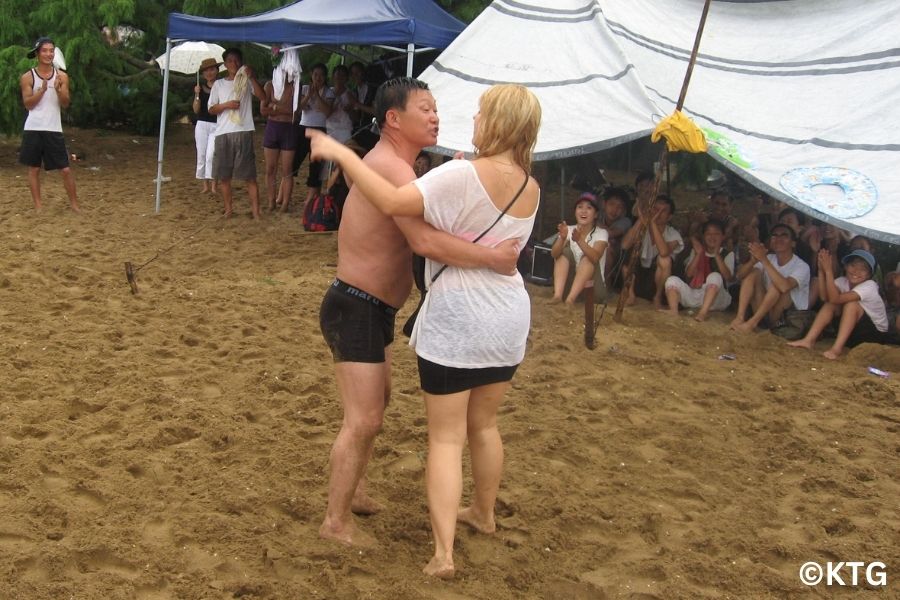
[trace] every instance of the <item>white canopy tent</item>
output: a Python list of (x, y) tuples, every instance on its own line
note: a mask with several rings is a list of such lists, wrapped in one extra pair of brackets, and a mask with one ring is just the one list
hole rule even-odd
[[(900, 5), (894, 0), (757, 0), (713, 1), (684, 109), (708, 134), (711, 155), (749, 183), (819, 219), (877, 239), (900, 243), (900, 102)], [(545, 116), (535, 155), (538, 160), (584, 154), (647, 135), (659, 118), (675, 108), (704, 0), (496, 0), (456, 39), (422, 75), (438, 99), (442, 120), (439, 151), (471, 150), (471, 122), (480, 94), (492, 83), (512, 82), (526, 84), (541, 100)]]

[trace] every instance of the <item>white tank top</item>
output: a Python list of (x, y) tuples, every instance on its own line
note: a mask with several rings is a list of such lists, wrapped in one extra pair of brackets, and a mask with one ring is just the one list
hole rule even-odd
[[(55, 85), (58, 73), (54, 67), (51, 77), (47, 82), (47, 90), (34, 108), (29, 111), (24, 126), (24, 130), (62, 132), (59, 101)], [(43, 81), (36, 71), (36, 69), (32, 69), (33, 83), (33, 92), (37, 93), (43, 85)]]

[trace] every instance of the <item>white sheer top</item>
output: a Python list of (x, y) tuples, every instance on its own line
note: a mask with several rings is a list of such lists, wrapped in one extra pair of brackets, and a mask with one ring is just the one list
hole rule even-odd
[[(410, 342), (419, 356), (434, 363), (457, 368), (479, 368), (517, 365), (524, 358), (526, 341), (530, 325), (530, 301), (520, 274), (502, 275), (486, 268), (468, 269), (448, 267), (429, 288), (429, 292), (419, 314)], [(466, 240), (474, 240), (492, 224), (501, 212), (492, 202), (471, 163), (465, 160), (454, 160), (435, 168), (414, 182), (424, 196), (424, 220), (436, 228)], [(529, 217), (519, 218), (506, 214), (477, 244), (492, 247), (505, 240), (515, 238), (523, 248), (532, 231), (537, 209)], [(427, 283), (443, 265), (427, 259), (425, 275)], [(505, 205), (511, 198), (502, 199)]]

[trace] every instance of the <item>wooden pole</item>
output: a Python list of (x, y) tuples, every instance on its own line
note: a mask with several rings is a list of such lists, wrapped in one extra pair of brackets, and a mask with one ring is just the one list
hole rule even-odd
[[(645, 220), (641, 225), (636, 239), (630, 251), (623, 287), (618, 299), (614, 318), (615, 322), (621, 322), (627, 294), (634, 279), (636, 265), (642, 243), (648, 229), (649, 223)], [(705, 0), (701, 17), (695, 37), (694, 43), (675, 111), (681, 111), (683, 107), (699, 48), (709, 9), (712, 0)], [(653, 203), (659, 191), (662, 174), (668, 171), (668, 150), (665, 143), (661, 151), (655, 176), (654, 194), (646, 199), (646, 206), (643, 206), (642, 214), (649, 215)]]

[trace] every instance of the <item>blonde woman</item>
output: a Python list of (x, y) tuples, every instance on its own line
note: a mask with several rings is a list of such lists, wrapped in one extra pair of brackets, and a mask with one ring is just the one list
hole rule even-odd
[[(503, 275), (484, 269), (463, 269), (448, 267), (432, 282), (442, 265), (426, 261), (426, 280), (432, 281), (410, 341), (418, 356), (420, 379), (425, 397), (429, 437), (426, 479), (428, 501), (435, 546), (434, 556), (423, 570), (426, 574), (445, 578), (454, 576), (453, 545), (457, 520), (483, 533), (495, 532), (494, 508), (503, 465), (503, 446), (497, 426), (497, 410), (523, 357), (530, 324), (530, 301), (518, 271)], [(397, 188), (370, 169), (351, 150), (318, 132), (310, 131), (313, 158), (338, 161), (362, 192), (381, 211), (390, 215), (422, 216), (430, 225), (458, 236), (490, 247), (511, 238), (524, 245), (530, 236), (539, 202), (540, 188), (529, 174), (542, 111), (536, 97), (526, 87), (506, 84), (491, 87), (482, 95), (474, 122), (475, 159), (446, 162), (410, 184)], [(468, 438), (475, 488), (471, 506), (460, 511), (462, 488), (462, 450)]]

